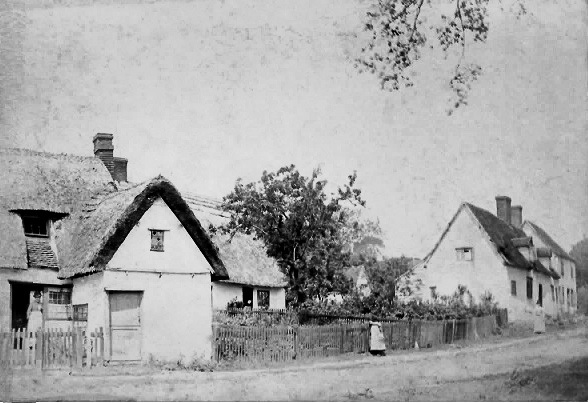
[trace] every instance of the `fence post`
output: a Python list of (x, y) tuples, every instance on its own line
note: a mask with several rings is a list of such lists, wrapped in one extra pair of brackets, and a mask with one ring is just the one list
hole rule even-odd
[(79, 369), (83, 367), (83, 341), (82, 330), (79, 328), (77, 328), (75, 334), (76, 338), (75, 336), (76, 341), (75, 346), (76, 365)]

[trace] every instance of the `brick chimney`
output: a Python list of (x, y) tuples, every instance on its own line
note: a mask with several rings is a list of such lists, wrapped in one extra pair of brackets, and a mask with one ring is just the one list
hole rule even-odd
[(113, 158), (114, 164), (114, 168), (113, 179), (118, 182), (127, 182), (127, 166), (128, 160), (124, 158), (115, 157)]
[(114, 179), (114, 161), (113, 154), (114, 148), (112, 140), (114, 135), (106, 133), (98, 133), (93, 137), (94, 151), (94, 155), (100, 159), (106, 167), (110, 173)]
[(511, 209), (511, 223), (514, 227), (519, 228), (523, 227), (522, 226), (522, 206), (518, 205), (516, 206), (512, 206)]
[(496, 196), (497, 216), (499, 218), (505, 222), (509, 224), (511, 223), (511, 201), (510, 197), (506, 196)]

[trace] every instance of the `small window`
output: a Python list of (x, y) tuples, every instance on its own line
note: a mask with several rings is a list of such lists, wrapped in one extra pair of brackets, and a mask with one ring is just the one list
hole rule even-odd
[(574, 278), (574, 266), (573, 266), (570, 268), (570, 272), (571, 278)]
[(49, 296), (48, 301), (49, 304), (62, 305), (67, 305), (71, 304), (71, 291), (67, 290), (63, 290), (61, 291), (50, 291), (48, 292)]
[(39, 217), (26, 217), (22, 217), (25, 236), (49, 237), (49, 223), (47, 219)]
[(473, 252), (472, 248), (456, 248), (456, 256), (458, 261), (469, 261), (473, 260)]
[(151, 251), (155, 251), (162, 252), (164, 251), (164, 231), (162, 230), (150, 230), (151, 232)]
[(564, 262), (561, 258), (560, 261), (560, 270), (562, 278), (565, 276), (565, 271)]
[(533, 297), (533, 280), (531, 277), (527, 277), (527, 289), (526, 291), (527, 295), (527, 299), (532, 299)]
[(554, 285), (551, 285), (550, 288), (551, 289), (552, 301), (556, 302), (556, 296), (555, 289)]
[(543, 286), (544, 285), (540, 284), (538, 286), (538, 298), (537, 303), (539, 306), (543, 306)]
[(263, 308), (268, 309), (270, 305), (270, 294), (268, 290), (258, 290), (257, 293), (257, 304), (259, 308)]
[(73, 320), (76, 321), (87, 321), (88, 313), (88, 304), (79, 304), (77, 305), (73, 305)]
[(516, 282), (515, 280), (511, 280), (511, 295), (513, 296), (517, 296), (517, 291)]

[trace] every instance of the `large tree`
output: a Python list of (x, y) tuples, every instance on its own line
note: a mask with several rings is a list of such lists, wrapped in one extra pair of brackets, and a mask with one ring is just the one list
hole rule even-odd
[(570, 254), (576, 262), (577, 284), (578, 288), (583, 285), (588, 286), (588, 238), (585, 238), (573, 245), (571, 249)]
[(303, 176), (293, 164), (272, 172), (263, 172), (260, 181), (245, 184), (238, 180), (232, 192), (223, 199), (223, 208), (231, 214), (231, 220), (220, 229), (229, 234), (238, 231), (253, 235), (265, 242), (269, 255), (277, 259), (289, 282), (287, 298), (290, 303), (298, 305), (310, 298), (323, 297), (332, 291), (346, 292), (350, 285), (344, 274), (345, 269), (349, 267), (351, 251), (349, 243), (358, 240), (357, 231), (367, 228), (358, 223), (358, 215), (351, 213), (352, 209), (365, 206), (365, 202), (361, 197), (361, 191), (355, 187), (356, 174), (349, 175), (347, 184), (338, 188), (337, 192), (328, 196), (325, 190), (327, 182), (320, 178), (320, 170), (315, 170), (310, 177)]
[[(366, 71), (377, 75), (382, 89), (394, 91), (406, 86), (412, 86), (411, 71), (413, 67), (421, 58), (424, 48), (440, 48), (447, 56), (454, 52), (456, 60), (453, 73), (449, 78), (449, 85), (454, 95), (449, 113), (467, 102), (467, 95), (472, 84), (482, 72), (482, 66), (475, 61), (467, 58), (466, 49), (469, 44), (477, 42), (485, 43), (489, 32), (488, 12), (489, 0), (374, 0), (372, 6), (367, 13), (364, 27), (367, 32), (367, 43), (362, 48), (362, 53), (356, 60), (356, 66), (361, 71)], [(513, 0), (513, 12), (518, 16), (527, 13), (523, 0)]]

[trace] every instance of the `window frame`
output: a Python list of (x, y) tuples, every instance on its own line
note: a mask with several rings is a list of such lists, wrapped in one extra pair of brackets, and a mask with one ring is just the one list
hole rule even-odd
[[(27, 237), (50, 238), (50, 221), (48, 218), (38, 215), (30, 215), (22, 215), (21, 217), (23, 228), (24, 235)], [(42, 225), (38, 225), (42, 222), (44, 223), (45, 233), (37, 232), (33, 232), (27, 231), (27, 227), (37, 226), (39, 229), (43, 227)], [(30, 220), (39, 221), (36, 223), (29, 221)]]
[(516, 280), (511, 280), (511, 296), (517, 296), (517, 284)]
[[(263, 309), (269, 309), (270, 307), (270, 294), (271, 294), (269, 289), (258, 289), (256, 290), (257, 302), (257, 307)], [(264, 298), (259, 298), (264, 294), (268, 295), (267, 296), (267, 306), (263, 305), (263, 306), (259, 303), (262, 301), (266, 299)]]
[(459, 261), (473, 261), (473, 247), (457, 247), (456, 249), (455, 247), (456, 255), (456, 260)]
[(86, 322), (88, 318), (88, 303), (84, 303), (86, 304), (76, 304), (72, 305), (72, 320), (75, 322)]
[[(165, 252), (165, 232), (168, 230), (158, 229), (149, 229), (150, 233), (150, 251), (157, 252)], [(158, 233), (159, 235), (160, 233), (161, 240), (159, 241), (159, 245), (155, 243), (154, 244), (154, 240)]]
[(526, 277), (526, 291), (527, 299), (529, 300), (533, 300), (533, 278), (531, 277)]

